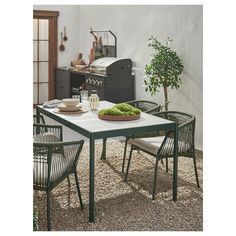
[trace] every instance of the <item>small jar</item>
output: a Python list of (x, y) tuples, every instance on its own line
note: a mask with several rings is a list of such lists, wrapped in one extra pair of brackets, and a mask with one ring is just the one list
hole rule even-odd
[(90, 107), (92, 111), (94, 111), (98, 110), (99, 104), (99, 98), (98, 94), (96, 90), (93, 90), (92, 89), (91, 94), (89, 98)]

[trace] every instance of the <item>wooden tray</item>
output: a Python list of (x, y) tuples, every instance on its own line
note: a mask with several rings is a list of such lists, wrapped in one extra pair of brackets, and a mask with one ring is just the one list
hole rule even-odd
[(136, 120), (140, 118), (140, 114), (132, 116), (114, 116), (102, 115), (98, 115), (98, 119), (99, 118), (103, 120), (116, 121), (127, 121)]

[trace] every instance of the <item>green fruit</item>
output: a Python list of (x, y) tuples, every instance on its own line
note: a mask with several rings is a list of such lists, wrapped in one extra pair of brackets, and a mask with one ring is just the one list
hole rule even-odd
[(103, 115), (116, 116), (132, 116), (140, 114), (141, 112), (140, 110), (128, 104), (122, 103), (114, 105), (112, 108), (104, 109), (103, 109), (99, 111), (99, 115)]
[(115, 108), (107, 108), (109, 109), (104, 109), (100, 111), (99, 110), (99, 115), (103, 115), (116, 116), (122, 116), (123, 115), (121, 111)]
[(124, 110), (124, 112), (132, 110), (133, 108), (131, 105), (123, 103), (118, 104), (114, 105), (114, 107), (122, 111), (123, 112)]
[(137, 115), (141, 113), (141, 110), (138, 109), (133, 107), (132, 112), (136, 114)]

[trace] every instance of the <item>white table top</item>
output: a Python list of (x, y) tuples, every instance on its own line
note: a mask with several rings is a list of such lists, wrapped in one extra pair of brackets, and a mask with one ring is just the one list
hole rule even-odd
[[(55, 109), (51, 109), (43, 108), (45, 110), (71, 123), (80, 127), (81, 128), (86, 130), (91, 133), (120, 130), (123, 129), (134, 128), (150, 126), (160, 124), (169, 124), (174, 122), (164, 119), (151, 115), (142, 112), (141, 115), (140, 119), (135, 120), (131, 121), (110, 121), (102, 120), (98, 118), (97, 112), (93, 112), (91, 111), (83, 113), (77, 114), (59, 114), (54, 112)], [(101, 109), (108, 108), (112, 107), (115, 104), (105, 101), (100, 101), (99, 107), (99, 111)]]

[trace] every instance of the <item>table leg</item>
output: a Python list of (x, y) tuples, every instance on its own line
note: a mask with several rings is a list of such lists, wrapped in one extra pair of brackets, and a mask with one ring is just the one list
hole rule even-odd
[(106, 160), (106, 144), (107, 138), (103, 138), (103, 147), (101, 156), (101, 160)]
[(175, 127), (174, 138), (174, 155), (173, 172), (173, 201), (176, 201), (177, 199), (177, 184), (178, 168), (178, 127), (176, 123)]
[[(38, 107), (36, 107), (36, 114), (37, 116), (36, 121), (39, 125), (40, 121), (40, 117), (39, 119), (40, 112)], [(38, 126), (36, 129), (36, 134), (39, 134), (40, 133), (40, 129)]]
[(94, 159), (95, 159), (94, 157), (95, 143), (94, 134), (90, 134), (90, 151), (89, 156), (90, 154), (90, 159), (89, 180), (90, 181), (89, 184), (89, 221), (90, 223), (94, 223), (94, 164), (95, 166)]

